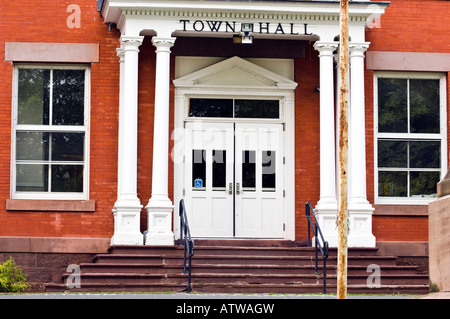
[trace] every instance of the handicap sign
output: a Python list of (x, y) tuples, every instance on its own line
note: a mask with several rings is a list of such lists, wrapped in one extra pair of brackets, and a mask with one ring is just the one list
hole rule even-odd
[(199, 178), (195, 179), (194, 183), (194, 187), (199, 188), (203, 187), (203, 180)]

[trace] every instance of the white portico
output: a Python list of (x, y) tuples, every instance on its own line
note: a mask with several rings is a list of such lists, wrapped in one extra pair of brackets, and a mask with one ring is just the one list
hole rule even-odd
[[(169, 125), (169, 114), (170, 54), (177, 37), (210, 37), (231, 38), (241, 35), (243, 24), (250, 25), (252, 29), (248, 35), (255, 38), (305, 40), (313, 41), (315, 49), (319, 52), (320, 66), (320, 197), (316, 210), (326, 238), (332, 247), (337, 245), (336, 221), (337, 211), (336, 181), (335, 114), (334, 54), (339, 43), (334, 40), (339, 33), (339, 1), (333, 1), (166, 1), (128, 1), (110, 0), (104, 2), (101, 11), (106, 23), (115, 23), (121, 32), (121, 46), (117, 51), (120, 63), (119, 161), (118, 168), (118, 189), (117, 200), (114, 206), (115, 229), (111, 244), (142, 244), (142, 236), (139, 223), (141, 210), (144, 204), (148, 214), (148, 232), (146, 236), (146, 245), (170, 245), (174, 243), (174, 232), (172, 228), (172, 216), (175, 203), (168, 197)], [(372, 234), (371, 225), (373, 208), (367, 200), (366, 191), (365, 127), (364, 122), (364, 53), (369, 46), (364, 37), (366, 23), (384, 12), (385, 4), (366, 1), (358, 1), (350, 4), (350, 30), (351, 96), (349, 208), (350, 223), (349, 246), (375, 247), (375, 239)], [(156, 52), (154, 123), (152, 193), (148, 201), (137, 197), (137, 150), (138, 70), (139, 48), (145, 36), (151, 36)], [(295, 183), (291, 180), (286, 201), (289, 208), (294, 203)], [(252, 74), (257, 77), (264, 74), (273, 80), (278, 79), (277, 75), (262, 70)], [(286, 239), (294, 239), (294, 225), (282, 235)], [(294, 86), (289, 82), (293, 94)], [(287, 217), (288, 222), (296, 222)], [(293, 176), (293, 171), (286, 174)]]

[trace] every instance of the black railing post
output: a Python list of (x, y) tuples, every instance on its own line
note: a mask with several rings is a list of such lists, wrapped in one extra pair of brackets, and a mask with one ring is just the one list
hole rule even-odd
[[(308, 223), (308, 246), (311, 247), (312, 245), (310, 235), (311, 235), (310, 228), (312, 228), (315, 239), (315, 271), (318, 275), (318, 251), (320, 250), (323, 260), (323, 294), (326, 294), (326, 260), (328, 257), (328, 242), (324, 240), (324, 238), (319, 225), (316, 218), (311, 205), (308, 201), (305, 206), (305, 213)], [(313, 216), (314, 222), (311, 218), (311, 214)], [(323, 245), (323, 248), (320, 242), (321, 241)]]
[[(188, 270), (188, 285), (186, 289), (188, 293), (192, 291), (191, 286), (191, 279), (192, 257), (194, 254), (194, 241), (192, 240), (188, 223), (183, 199), (181, 199), (179, 207), (180, 225), (180, 241), (182, 245), (183, 243), (184, 249), (184, 256), (183, 271), (184, 275)], [(187, 264), (187, 254), (189, 259)]]
[(314, 230), (315, 242), (315, 271), (317, 275), (318, 273), (318, 245), (317, 228), (317, 224)]

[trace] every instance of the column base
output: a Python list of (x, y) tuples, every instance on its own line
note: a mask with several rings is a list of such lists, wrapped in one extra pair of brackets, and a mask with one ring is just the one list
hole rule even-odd
[(172, 228), (172, 214), (174, 206), (173, 205), (169, 198), (151, 198), (146, 208), (148, 216), (148, 231), (146, 235), (145, 241), (145, 245), (175, 245), (174, 234)]
[(337, 207), (337, 201), (333, 200), (319, 200), (314, 210), (323, 235), (325, 241), (327, 241), (330, 247), (338, 247), (338, 240), (337, 217), (338, 212)]
[(372, 232), (372, 216), (374, 209), (370, 203), (366, 201), (362, 201), (364, 202), (350, 203), (348, 209), (349, 213), (349, 228), (348, 243), (348, 247), (376, 247), (376, 239)]
[(118, 200), (115, 204), (113, 211), (115, 227), (114, 234), (111, 240), (111, 245), (143, 245), (143, 235), (140, 231), (140, 215), (142, 207), (139, 202), (139, 200)]

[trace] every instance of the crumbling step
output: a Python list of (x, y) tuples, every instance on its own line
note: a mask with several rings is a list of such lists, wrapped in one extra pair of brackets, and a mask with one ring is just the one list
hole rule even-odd
[[(238, 255), (245, 256), (249, 255), (272, 256), (315, 256), (315, 251), (314, 247), (277, 247), (255, 246), (244, 247), (238, 246), (222, 246), (198, 245), (195, 242), (195, 256), (212, 255), (218, 255), (222, 256), (231, 255)], [(348, 248), (348, 256), (376, 256), (378, 248)], [(329, 257), (337, 257), (337, 249), (333, 248), (329, 250)], [(318, 255), (321, 259), (321, 254), (319, 251)]]
[[(318, 274), (315, 273), (314, 249), (301, 244), (284, 241), (269, 241), (262, 243), (258, 241), (230, 241), (220, 242), (220, 247), (207, 241), (196, 241), (195, 254), (192, 260), (192, 283), (194, 292), (267, 293), (322, 293), (323, 288), (322, 267), (322, 258), (319, 253)], [(74, 288), (69, 291), (111, 292), (115, 291), (140, 292), (183, 291), (187, 285), (187, 275), (182, 273), (184, 246), (137, 246), (112, 246), (107, 254), (98, 254), (91, 263), (81, 264), (81, 288)], [(418, 273), (418, 266), (398, 266), (396, 256), (377, 256), (377, 248), (348, 248), (348, 291), (356, 293), (428, 293), (428, 275)], [(336, 292), (337, 249), (330, 249), (330, 255), (327, 261), (327, 291)], [(381, 287), (370, 289), (367, 282), (376, 266), (380, 267), (379, 271)], [(47, 291), (63, 291), (67, 288), (65, 282), (71, 274), (66, 274), (61, 278), (61, 282), (47, 285)], [(249, 245), (242, 247), (243, 242)]]
[[(254, 265), (315, 265), (315, 256), (279, 256), (247, 255), (243, 256), (239, 255), (205, 255), (195, 256), (195, 254), (191, 261), (195, 264), (231, 264)], [(396, 266), (396, 258), (392, 256), (348, 256), (348, 265), (369, 265), (373, 264), (381, 266)], [(328, 265), (337, 265), (337, 257), (330, 257), (326, 260)], [(323, 257), (318, 257), (318, 264), (321, 268), (323, 264)]]
[(109, 254), (131, 254), (140, 255), (144, 254), (155, 255), (153, 254), (162, 255), (182, 255), (185, 247), (178, 245), (164, 245), (156, 246), (134, 245), (116, 245), (110, 247), (108, 251)]
[(47, 284), (45, 290), (47, 292), (95, 292), (99, 293), (104, 292), (181, 292), (186, 290), (186, 284), (168, 283), (139, 283), (135, 282), (133, 283), (122, 284), (118, 283), (85, 283), (80, 285), (80, 288), (69, 288), (64, 284)]
[(176, 265), (145, 264), (141, 263), (88, 263), (84, 264), (80, 264), (81, 269), (83, 273), (126, 273), (149, 274), (156, 274), (173, 273), (177, 273), (182, 271), (182, 266)]
[[(314, 293), (321, 294), (323, 291), (323, 284), (294, 284), (290, 285), (282, 284), (192, 284), (192, 292), (213, 293), (269, 293), (292, 294), (309, 294)], [(424, 294), (428, 293), (428, 285), (383, 285), (377, 288), (370, 288), (366, 285), (347, 285), (347, 292), (350, 294)], [(336, 285), (327, 285), (326, 290), (327, 294), (336, 294), (337, 290)]]

